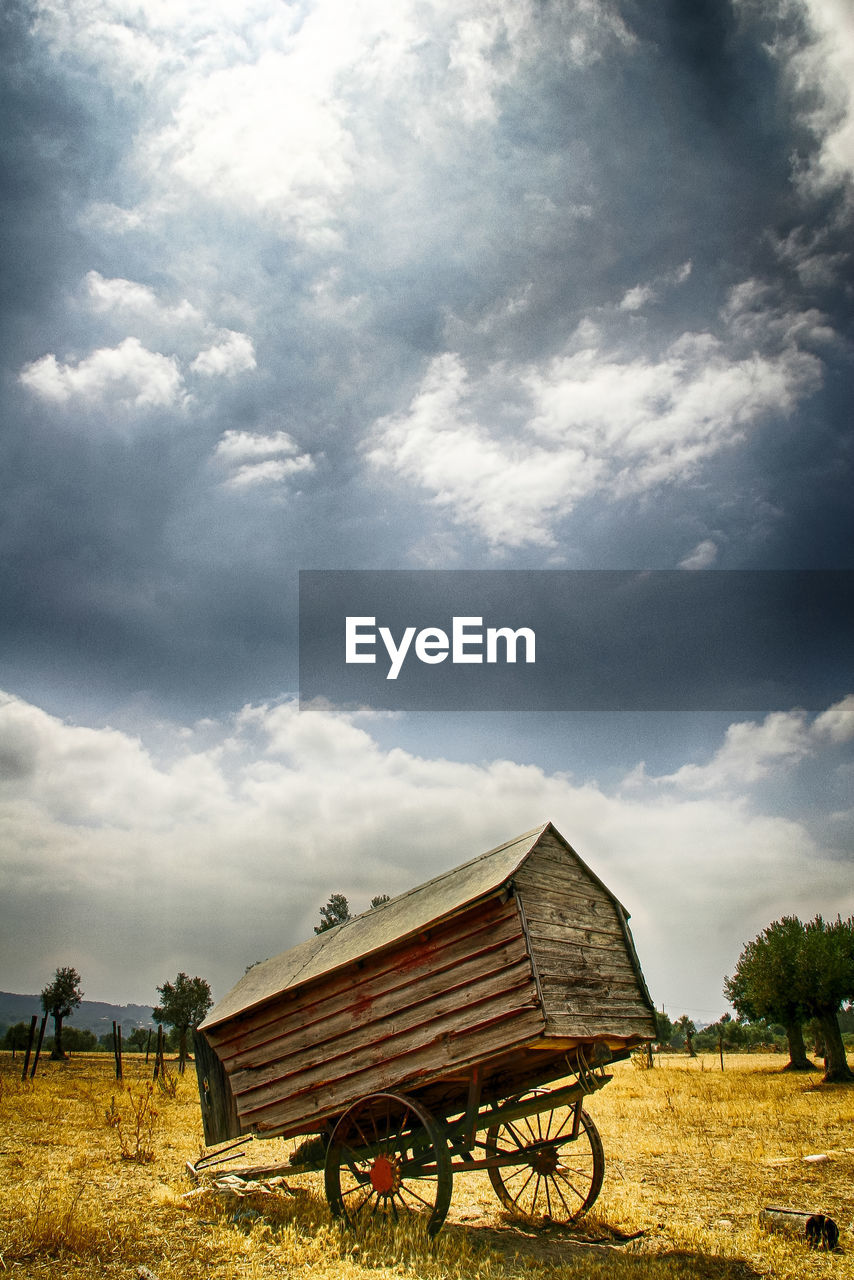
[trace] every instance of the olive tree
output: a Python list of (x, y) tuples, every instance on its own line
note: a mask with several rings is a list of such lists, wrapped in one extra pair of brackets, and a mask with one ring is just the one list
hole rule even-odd
[(825, 1047), (825, 1081), (854, 1081), (854, 1074), (849, 1067), (838, 1018), (842, 1003), (854, 994), (854, 917), (827, 922), (819, 915), (805, 925), (801, 962), (803, 978), (809, 992), (809, 1013), (819, 1023)]
[(179, 972), (174, 983), (166, 982), (157, 988), (162, 1003), (151, 1011), (155, 1022), (167, 1024), (175, 1029), (179, 1038), (179, 1068), (182, 1072), (188, 1055), (188, 1036), (202, 1021), (213, 1003), (210, 987), (207, 981), (199, 977), (189, 978), (185, 972)]
[(84, 992), (80, 989), (81, 977), (75, 968), (68, 966), (56, 969), (53, 981), (41, 991), (41, 1002), (44, 1013), (52, 1017), (54, 1022), (54, 1044), (50, 1059), (61, 1060), (66, 1057), (62, 1045), (62, 1023), (81, 1003)]
[(816, 1069), (807, 1057), (803, 1034), (803, 1022), (808, 1015), (808, 1003), (801, 962), (805, 928), (797, 917), (785, 917), (774, 922), (743, 948), (733, 976), (725, 979), (723, 992), (740, 1016), (751, 1021), (766, 1019), (782, 1024), (785, 1028), (789, 1051), (789, 1061), (784, 1070), (808, 1071)]

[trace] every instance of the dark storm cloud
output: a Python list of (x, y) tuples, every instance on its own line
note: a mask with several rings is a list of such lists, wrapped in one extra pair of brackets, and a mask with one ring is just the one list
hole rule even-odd
[[(20, 677), (53, 655), (94, 679), (194, 698), (263, 696), (292, 686), (296, 571), (299, 567), (494, 563), (495, 545), (505, 564), (668, 565), (708, 554), (718, 566), (844, 564), (849, 530), (844, 404), (850, 366), (843, 345), (782, 331), (812, 310), (811, 329), (846, 330), (849, 302), (831, 265), (845, 242), (836, 193), (811, 194), (792, 185), (791, 148), (805, 157), (821, 143), (802, 123), (782, 69), (762, 44), (768, 26), (722, 4), (575, 11), (563, 5), (525, 12), (522, 38), (502, 29), (503, 11), (461, 51), (461, 29), (430, 14), (424, 45), (401, 48), (371, 83), (357, 57), (316, 72), (329, 97), (306, 89), (304, 153), (322, 158), (309, 194), (284, 169), (268, 116), (288, 106), (281, 79), (227, 51), (205, 63), (190, 56), (195, 15), (148, 31), (136, 65), (127, 71), (107, 33), (89, 39), (85, 16), (72, 31), (44, 19), (33, 34), (26, 9), (7, 10), (6, 79), (19, 139), (9, 143), (14, 340), (7, 345), (4, 535), (9, 657)], [(584, 481), (550, 441), (569, 490), (525, 543), (518, 521), (498, 538), (492, 509), (463, 510), (470, 493), (439, 502), (442, 480), (429, 479), (447, 444), (430, 433), (418, 459), (406, 416), (434, 360), (453, 353), (466, 380), (455, 407), (478, 424), (469, 444), (480, 459), (487, 445), (512, 480), (510, 443), (526, 424), (525, 379), (544, 397), (562, 389), (550, 362), (579, 349), (631, 389), (648, 381), (675, 404), (680, 431), (689, 397), (699, 397), (705, 358), (695, 335), (714, 335), (721, 395), (758, 350), (767, 376), (783, 378), (792, 407), (775, 411), (770, 388), (739, 432), (726, 428), (698, 470), (615, 495), (611, 478)], [(204, 379), (193, 363), (228, 330), (253, 343), (255, 369)], [(732, 290), (750, 279), (767, 292), (746, 335), (720, 316)], [(268, 470), (226, 469), (216, 451), (228, 431), (252, 435)], [(401, 422), (402, 443), (366, 460), (384, 419)], [(154, 406), (127, 408), (152, 374), (172, 379)], [(269, 142), (269, 162), (247, 170), (253, 137)], [(90, 272), (106, 282), (109, 300), (93, 298)], [(531, 470), (530, 507), (542, 502), (537, 473)], [(687, 333), (697, 350), (686, 363), (678, 345)], [(600, 469), (608, 449), (600, 442), (587, 451)], [(281, 432), (293, 441), (293, 453), (274, 452)], [(139, 33), (139, 14), (122, 31)]]

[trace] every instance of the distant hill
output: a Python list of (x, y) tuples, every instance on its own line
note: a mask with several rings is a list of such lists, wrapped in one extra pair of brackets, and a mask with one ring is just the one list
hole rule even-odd
[[(154, 1025), (152, 1018), (152, 1006), (128, 1005), (113, 1005), (103, 1002), (84, 1000), (65, 1024), (92, 1031), (99, 1036), (111, 1031), (113, 1021), (120, 1023), (125, 1034), (137, 1027), (149, 1027)], [(0, 1025), (9, 1026), (19, 1022), (28, 1022), (33, 1014), (42, 1015), (40, 995), (23, 995), (0, 992)], [(53, 1029), (50, 1020), (48, 1029)]]

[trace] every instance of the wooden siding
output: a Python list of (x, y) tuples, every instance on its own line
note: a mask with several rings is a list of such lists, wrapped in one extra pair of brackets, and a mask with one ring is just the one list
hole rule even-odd
[(620, 1039), (647, 1039), (654, 1035), (653, 1015), (648, 995), (638, 971), (628, 928), (619, 904), (552, 830), (547, 830), (513, 878), (522, 901), (546, 1015), (545, 1036)]
[(542, 1033), (544, 1020), (517, 903), (503, 895), (479, 903), (417, 936), (361, 960), (339, 973), (302, 985), (204, 1032), (226, 1072), (241, 1132), (293, 1135), (317, 1129), (363, 1095), (386, 1088), (413, 1089), (535, 1039)]

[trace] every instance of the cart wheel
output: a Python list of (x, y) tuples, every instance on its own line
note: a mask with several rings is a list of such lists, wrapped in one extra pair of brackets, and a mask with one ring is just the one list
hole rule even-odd
[[(498, 1123), (488, 1130), (485, 1147), (487, 1157), (506, 1156), (516, 1158), (505, 1165), (488, 1168), (490, 1180), (498, 1197), (508, 1210), (529, 1220), (546, 1219), (561, 1223), (569, 1222), (589, 1209), (597, 1198), (603, 1181), (605, 1160), (601, 1139), (592, 1118), (582, 1109), (577, 1138), (572, 1138), (574, 1108), (543, 1111), (522, 1119)], [(517, 1158), (524, 1153), (526, 1159), (520, 1163)]]
[(446, 1138), (425, 1107), (405, 1095), (382, 1093), (370, 1095), (351, 1106), (336, 1124), (325, 1160), (325, 1190), (332, 1214), (353, 1226), (380, 1215), (395, 1222), (422, 1219), (428, 1235), (435, 1235), (443, 1223), (450, 1204), (452, 1189), (451, 1159)]

